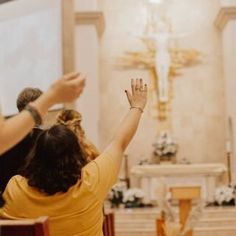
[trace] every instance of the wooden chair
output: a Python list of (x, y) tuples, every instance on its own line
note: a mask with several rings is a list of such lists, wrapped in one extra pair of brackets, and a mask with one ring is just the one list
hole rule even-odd
[(115, 236), (115, 230), (114, 223), (115, 225), (114, 218), (114, 214), (113, 212), (109, 212), (111, 213), (104, 214), (103, 230), (103, 235), (106, 236)]
[(40, 218), (34, 220), (30, 219), (18, 220), (0, 220), (0, 235), (3, 236), (49, 236), (49, 232), (48, 217), (38, 217)]

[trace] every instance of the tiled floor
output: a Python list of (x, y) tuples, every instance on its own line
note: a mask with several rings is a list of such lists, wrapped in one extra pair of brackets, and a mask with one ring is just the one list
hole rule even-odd
[[(115, 222), (116, 236), (156, 236), (155, 224), (155, 220), (160, 214), (158, 208), (151, 208), (147, 209), (121, 209), (115, 210)], [(236, 207), (216, 207), (214, 208), (205, 208), (199, 220), (194, 228), (194, 236), (236, 236)], [(176, 212), (177, 214), (177, 207)]]

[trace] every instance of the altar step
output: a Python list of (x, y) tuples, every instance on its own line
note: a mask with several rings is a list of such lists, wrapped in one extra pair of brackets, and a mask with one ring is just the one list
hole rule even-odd
[(236, 226), (231, 226), (233, 227), (209, 227), (195, 228), (193, 232), (193, 236), (236, 236)]
[(142, 209), (118, 209), (115, 213), (115, 226), (116, 236), (156, 236), (155, 233), (155, 220), (160, 214), (160, 212), (158, 208), (144, 208)]
[(236, 215), (236, 207), (228, 207), (224, 206), (226, 207), (209, 207), (205, 208), (204, 213), (204, 217), (209, 218), (221, 218), (223, 216), (229, 218), (234, 218)]
[[(123, 209), (115, 211), (115, 224), (116, 236), (133, 236), (137, 235), (142, 236), (156, 236), (155, 227), (155, 220), (160, 214), (158, 208), (151, 208), (149, 209)], [(236, 208), (220, 208), (206, 208), (200, 221), (196, 225), (194, 229), (194, 236), (236, 236)]]

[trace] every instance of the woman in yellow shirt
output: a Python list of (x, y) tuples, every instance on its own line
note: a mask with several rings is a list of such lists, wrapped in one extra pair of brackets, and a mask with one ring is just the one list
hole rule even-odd
[(0, 211), (0, 216), (13, 219), (31, 218), (35, 218), (39, 216), (49, 216), (49, 227), (51, 236), (101, 236), (103, 217), (102, 210), (103, 202), (111, 186), (116, 182), (124, 151), (131, 140), (138, 126), (141, 115), (146, 103), (147, 93), (147, 86), (143, 84), (142, 80), (131, 81), (132, 93), (126, 91), (127, 96), (130, 104), (130, 109), (128, 113), (110, 144), (101, 155), (94, 160), (85, 165), (83, 155), (76, 136), (74, 133), (63, 125), (56, 125), (49, 129), (44, 131), (39, 138), (31, 159), (25, 169), (25, 177), (19, 176), (14, 176), (9, 182), (3, 195), (6, 201), (6, 203)]

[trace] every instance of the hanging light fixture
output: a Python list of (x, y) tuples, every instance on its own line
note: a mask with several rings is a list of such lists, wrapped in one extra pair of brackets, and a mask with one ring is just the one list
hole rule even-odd
[(162, 0), (149, 0), (149, 3), (158, 4), (160, 4), (164, 1)]

